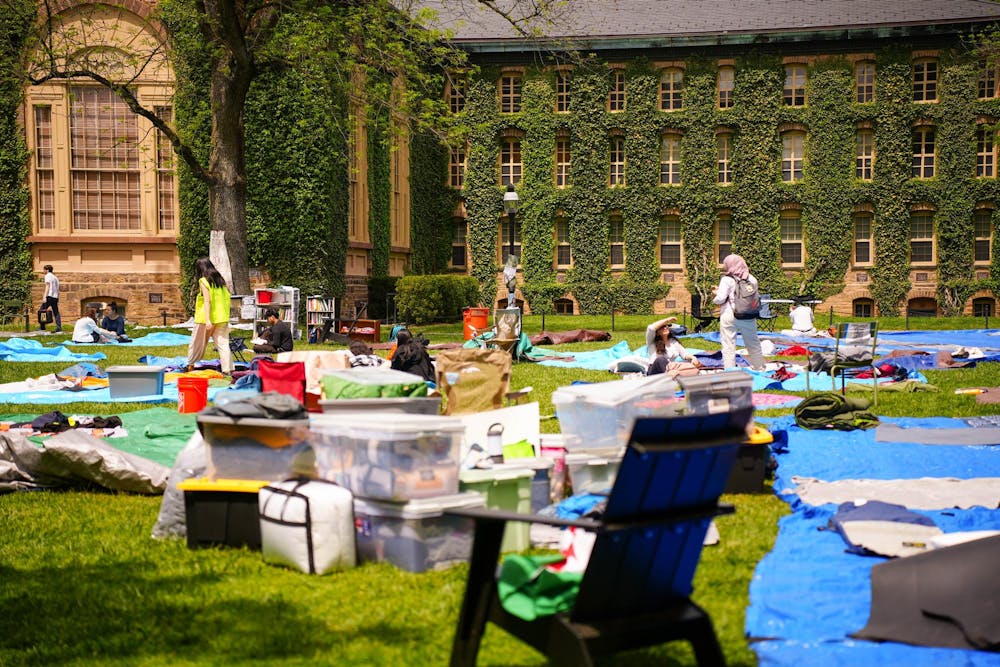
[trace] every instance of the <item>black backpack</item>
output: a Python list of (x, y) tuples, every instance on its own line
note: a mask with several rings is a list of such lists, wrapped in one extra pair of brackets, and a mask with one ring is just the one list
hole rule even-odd
[(749, 280), (735, 279), (736, 285), (733, 296), (733, 304), (734, 314), (736, 319), (747, 320), (756, 319), (759, 315), (761, 306), (760, 297), (757, 286)]

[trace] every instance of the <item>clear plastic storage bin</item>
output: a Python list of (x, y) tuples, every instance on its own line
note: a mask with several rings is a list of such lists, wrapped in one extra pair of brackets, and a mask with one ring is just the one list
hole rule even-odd
[(293, 420), (254, 418), (241, 418), (237, 420), (226, 416), (197, 414), (196, 420), (206, 444), (207, 458), (207, 476), (211, 481), (219, 478), (274, 481), (286, 478), (292, 472), (295, 458), (309, 454), (309, 420)]
[(600, 456), (578, 453), (566, 455), (566, 464), (572, 488), (573, 494), (608, 492), (613, 485), (623, 458), (621, 454), (608, 452), (606, 456)]
[(440, 412), (441, 399), (439, 395), (434, 397), (381, 398), (363, 399), (322, 399), (318, 401), (323, 413), (332, 413), (385, 412), (393, 412), (414, 414), (436, 415)]
[(753, 379), (749, 374), (742, 372), (727, 372), (677, 378), (684, 393), (687, 412), (691, 414), (713, 414), (729, 412), (743, 408), (752, 407)]
[(402, 569), (412, 572), (442, 569), (461, 562), (467, 562), (471, 555), (474, 530), (473, 519), (444, 514), (448, 509), (479, 507), (485, 506), (484, 497), (476, 491), (446, 496), (397, 503), (355, 498), (354, 503), (357, 554), (359, 561), (390, 562)]
[[(553, 392), (552, 401), (556, 409), (567, 451), (622, 447), (626, 445), (636, 416), (670, 416), (679, 414), (684, 405), (676, 395), (679, 387), (676, 381), (663, 375), (642, 378), (560, 387)], [(646, 406), (639, 409), (636, 404)]]
[(345, 485), (356, 496), (373, 499), (401, 501), (458, 493), (459, 452), (465, 429), (463, 423), (457, 418), (385, 412), (370, 412), (363, 416), (339, 417), (324, 415), (312, 421), (313, 441), (319, 476)]

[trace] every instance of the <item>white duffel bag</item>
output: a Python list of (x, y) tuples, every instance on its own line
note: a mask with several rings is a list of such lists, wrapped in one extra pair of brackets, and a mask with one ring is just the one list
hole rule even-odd
[(321, 574), (356, 566), (356, 557), (352, 494), (346, 489), (324, 480), (294, 479), (270, 484), (260, 489), (258, 496), (262, 553), (266, 563), (285, 565), (310, 574)]

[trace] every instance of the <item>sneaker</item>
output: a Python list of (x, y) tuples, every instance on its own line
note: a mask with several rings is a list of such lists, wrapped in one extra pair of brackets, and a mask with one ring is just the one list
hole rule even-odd
[(62, 333), (63, 330), (60, 328), (58, 328), (54, 330), (53, 333)]

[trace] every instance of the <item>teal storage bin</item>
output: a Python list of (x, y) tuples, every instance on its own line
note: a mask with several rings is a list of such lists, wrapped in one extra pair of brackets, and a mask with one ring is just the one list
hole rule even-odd
[[(490, 469), (481, 469), (461, 470), (459, 477), (461, 491), (476, 491), (483, 495), (489, 508), (528, 514), (531, 513), (532, 483), (536, 471), (523, 467), (495, 467)], [(507, 522), (501, 546), (501, 552), (520, 552), (530, 547), (530, 524), (525, 522)]]

